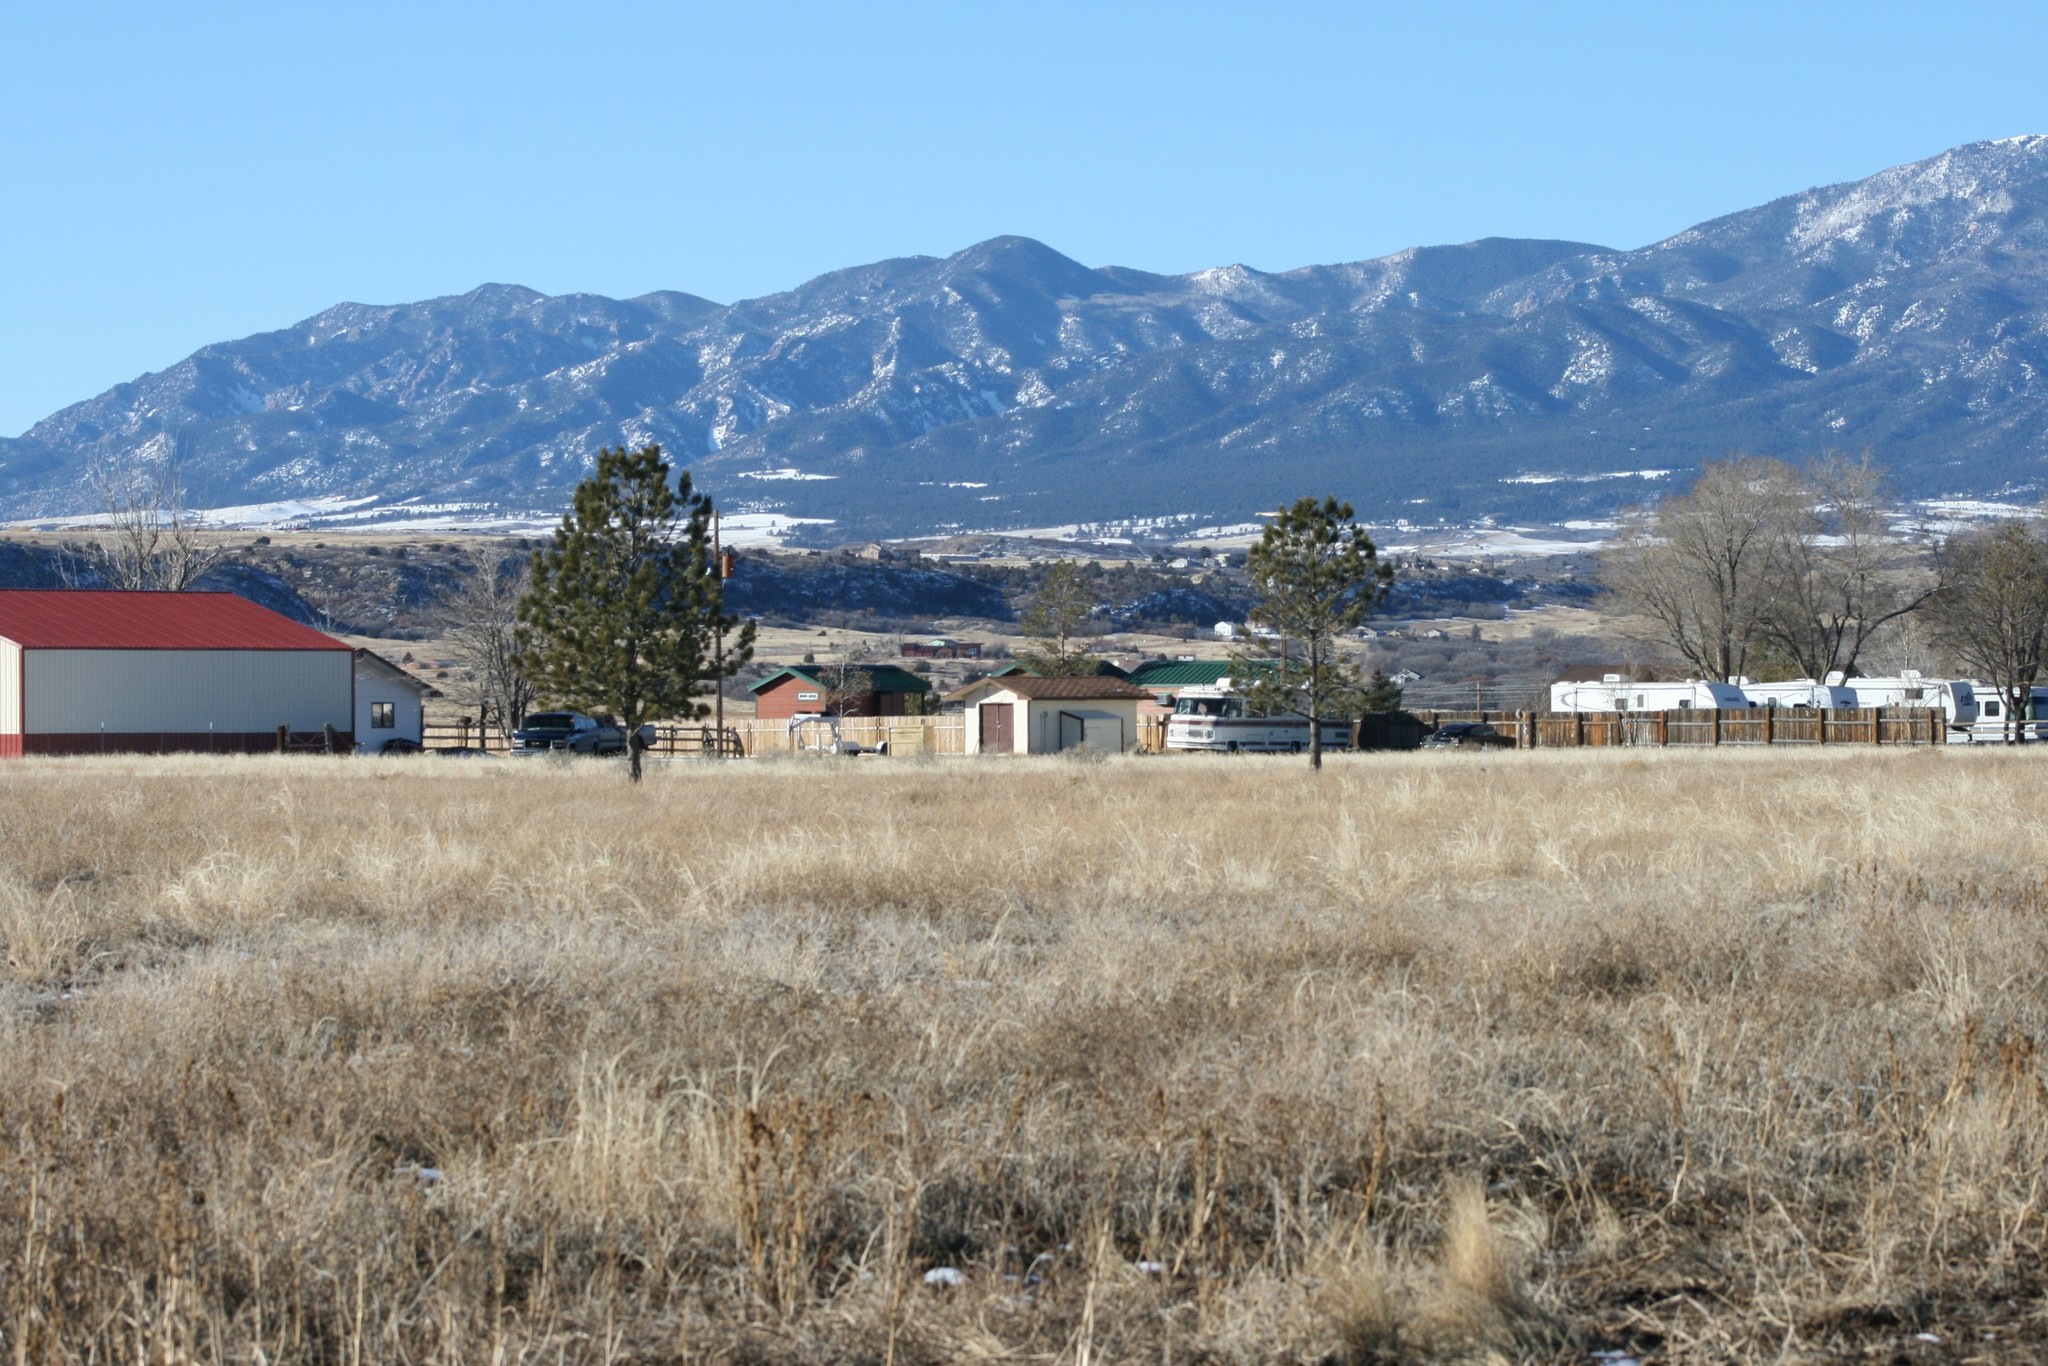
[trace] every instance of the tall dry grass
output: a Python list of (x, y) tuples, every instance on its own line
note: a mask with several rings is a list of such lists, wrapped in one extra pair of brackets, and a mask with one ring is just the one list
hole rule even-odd
[(1941, 1350), (2020, 1359), (2042, 1347), (2048, 935), (2040, 761), (2029, 753), (1340, 755), (1318, 782), (1293, 761), (828, 761), (661, 766), (636, 790), (610, 765), (248, 759), (20, 762), (0, 770), (0, 1361), (923, 1361), (1578, 1360), (1607, 1347), (1689, 1362)]

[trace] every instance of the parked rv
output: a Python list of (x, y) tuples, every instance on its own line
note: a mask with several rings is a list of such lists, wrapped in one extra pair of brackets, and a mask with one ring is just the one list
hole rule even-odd
[(1645, 682), (1628, 680), (1611, 674), (1600, 682), (1559, 682), (1551, 685), (1551, 712), (1653, 712), (1696, 709), (1745, 710), (1751, 705), (1741, 689), (1731, 684), (1694, 680), (1682, 682)]
[(1849, 705), (1860, 707), (1922, 707), (1942, 710), (1950, 727), (1970, 727), (1979, 717), (1979, 698), (1971, 681), (1925, 678), (1916, 672), (1907, 671), (1895, 677), (1859, 677), (1843, 680), (1843, 685), (1855, 699)]
[(1978, 714), (1971, 723), (1951, 726), (1950, 742), (2003, 743), (2016, 737), (2021, 743), (2048, 740), (2048, 687), (2035, 686), (2031, 689), (2026, 710), (2015, 729), (2010, 730), (2004, 699), (1996, 686), (1987, 683), (1973, 682), (1967, 685), (1975, 690)]
[[(1303, 752), (1310, 746), (1310, 720), (1296, 713), (1258, 714), (1249, 710), (1243, 697), (1232, 690), (1230, 678), (1221, 678), (1214, 687), (1186, 687), (1179, 692), (1167, 724), (1166, 748), (1171, 751), (1254, 752)], [(1322, 721), (1322, 746), (1325, 750), (1348, 749), (1351, 743), (1351, 725), (1348, 721), (1326, 720)]]
[(1784, 682), (1758, 683), (1745, 679), (1737, 685), (1751, 706), (1809, 710), (1851, 708), (1859, 706), (1851, 689), (1838, 684), (1818, 683), (1808, 678)]

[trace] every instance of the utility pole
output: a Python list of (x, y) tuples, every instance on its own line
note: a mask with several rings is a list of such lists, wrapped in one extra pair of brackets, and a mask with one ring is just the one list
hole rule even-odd
[[(715, 637), (714, 654), (715, 722), (717, 741), (716, 753), (722, 757), (724, 753), (725, 733), (723, 722), (723, 688), (722, 649), (724, 629), (721, 621)], [(718, 610), (721, 619), (724, 610), (723, 595), (723, 582), (730, 577), (729, 566), (723, 554), (720, 537), (721, 514), (714, 508), (713, 515), (713, 565), (721, 583), (721, 595)]]

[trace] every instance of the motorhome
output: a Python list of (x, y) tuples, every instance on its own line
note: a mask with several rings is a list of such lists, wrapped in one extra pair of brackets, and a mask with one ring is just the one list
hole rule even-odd
[[(1250, 709), (1226, 676), (1211, 687), (1186, 687), (1179, 692), (1167, 724), (1166, 746), (1168, 750), (1227, 752), (1298, 752), (1308, 750), (1311, 731), (1309, 718), (1295, 713), (1259, 714)], [(1326, 750), (1350, 748), (1352, 727), (1348, 721), (1326, 720), (1322, 722), (1322, 747)]]
[(1751, 705), (1741, 689), (1731, 684), (1696, 680), (1681, 682), (1635, 682), (1612, 673), (1599, 682), (1558, 682), (1551, 686), (1550, 710), (1554, 712), (1657, 712), (1679, 710), (1745, 710)]

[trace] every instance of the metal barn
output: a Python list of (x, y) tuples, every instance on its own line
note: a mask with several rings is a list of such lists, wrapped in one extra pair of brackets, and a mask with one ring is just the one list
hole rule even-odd
[(262, 751), (275, 749), (280, 726), (302, 737), (333, 727), (342, 743), (353, 745), (353, 651), (348, 645), (230, 593), (69, 590), (0, 590), (0, 756), (130, 752)]

